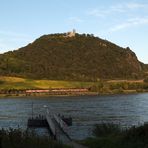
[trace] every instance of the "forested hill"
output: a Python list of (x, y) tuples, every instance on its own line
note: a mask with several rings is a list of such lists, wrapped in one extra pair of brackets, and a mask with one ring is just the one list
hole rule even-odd
[(13, 51), (5, 53), (0, 55), (0, 74), (3, 75), (19, 76), (40, 79), (68, 80), (93, 81), (102, 78), (108, 79), (119, 78), (135, 78), (139, 76), (142, 72), (142, 67), (141, 63), (137, 59), (136, 54), (129, 49), (131, 48), (122, 48), (106, 40), (101, 39), (92, 35), (86, 34), (81, 35), (77, 34), (73, 37), (65, 37), (65, 34), (52, 34), (48, 35), (45, 35), (39, 38), (32, 43), (18, 50)]

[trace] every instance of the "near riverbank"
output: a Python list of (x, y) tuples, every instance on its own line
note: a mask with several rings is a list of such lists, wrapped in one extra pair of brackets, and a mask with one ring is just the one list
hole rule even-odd
[(34, 148), (32, 147), (37, 148), (70, 148), (70, 146), (65, 145), (54, 140), (53, 139), (46, 136), (40, 136), (36, 134), (33, 132), (29, 132), (26, 130), (18, 129), (14, 129), (10, 128), (9, 130), (3, 129), (0, 130), (0, 148)]
[[(88, 147), (89, 148), (147, 148), (148, 146), (148, 141), (147, 143), (148, 135), (148, 124), (145, 124), (138, 127), (133, 126), (129, 128), (125, 129), (121, 128), (121, 126), (117, 124), (107, 123), (101, 123), (103, 124), (98, 124), (94, 127), (93, 132), (93, 137), (78, 141), (81, 144)], [(11, 129), (7, 130), (1, 129), (0, 132), (0, 147), (5, 148), (33, 148), (33, 147), (38, 148), (47, 148), (51, 147), (54, 148), (71, 148), (71, 147), (58, 142), (46, 136), (39, 136), (32, 132), (28, 132), (27, 130), (15, 129)]]
[(118, 125), (110, 123), (104, 123), (96, 125), (93, 131), (94, 138), (88, 138), (85, 140), (81, 141), (81, 143), (86, 145), (87, 147), (92, 148), (147, 148), (148, 146), (148, 141), (147, 143), (148, 135), (148, 124), (145, 124), (138, 127), (134, 126), (131, 127), (126, 129), (122, 129), (120, 125)]

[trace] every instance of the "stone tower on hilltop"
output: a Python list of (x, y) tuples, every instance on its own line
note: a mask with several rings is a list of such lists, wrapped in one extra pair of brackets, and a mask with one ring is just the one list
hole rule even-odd
[(69, 32), (67, 32), (66, 37), (75, 37), (76, 31), (74, 28), (73, 31)]

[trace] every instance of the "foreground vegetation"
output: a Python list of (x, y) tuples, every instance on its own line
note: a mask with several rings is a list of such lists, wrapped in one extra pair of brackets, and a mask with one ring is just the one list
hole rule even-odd
[(68, 146), (66, 146), (60, 143), (56, 142), (48, 137), (40, 137), (38, 136), (34, 133), (30, 133), (26, 131), (23, 131), (19, 129), (11, 129), (7, 130), (1, 129), (0, 132), (0, 148), (68, 148)]
[(103, 124), (105, 123), (97, 125), (96, 125), (93, 131), (93, 133), (95, 137), (93, 138), (89, 138), (83, 141), (82, 143), (86, 145), (91, 148), (148, 148), (148, 124), (143, 125), (139, 127), (136, 127), (134, 126), (130, 128), (125, 130), (121, 129), (120, 125), (110, 124)]
[[(87, 138), (87, 139), (80, 142), (82, 144), (88, 147), (89, 148), (148, 148), (148, 140), (147, 142), (148, 136), (148, 124), (145, 124), (138, 127), (134, 126), (126, 129), (121, 128), (121, 126), (116, 124), (108, 123), (103, 123), (95, 126), (93, 132), (94, 137), (92, 138)], [(28, 132), (27, 130), (24, 131), (20, 129), (11, 129), (7, 130), (1, 129), (0, 132), (0, 148), (50, 148), (69, 148), (69, 146), (64, 145), (53, 140), (46, 136), (39, 136), (32, 132)]]

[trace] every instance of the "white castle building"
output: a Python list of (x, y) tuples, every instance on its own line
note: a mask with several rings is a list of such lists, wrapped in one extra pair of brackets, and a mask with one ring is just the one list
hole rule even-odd
[(75, 37), (76, 31), (74, 28), (72, 32), (68, 32), (66, 33), (66, 37)]

